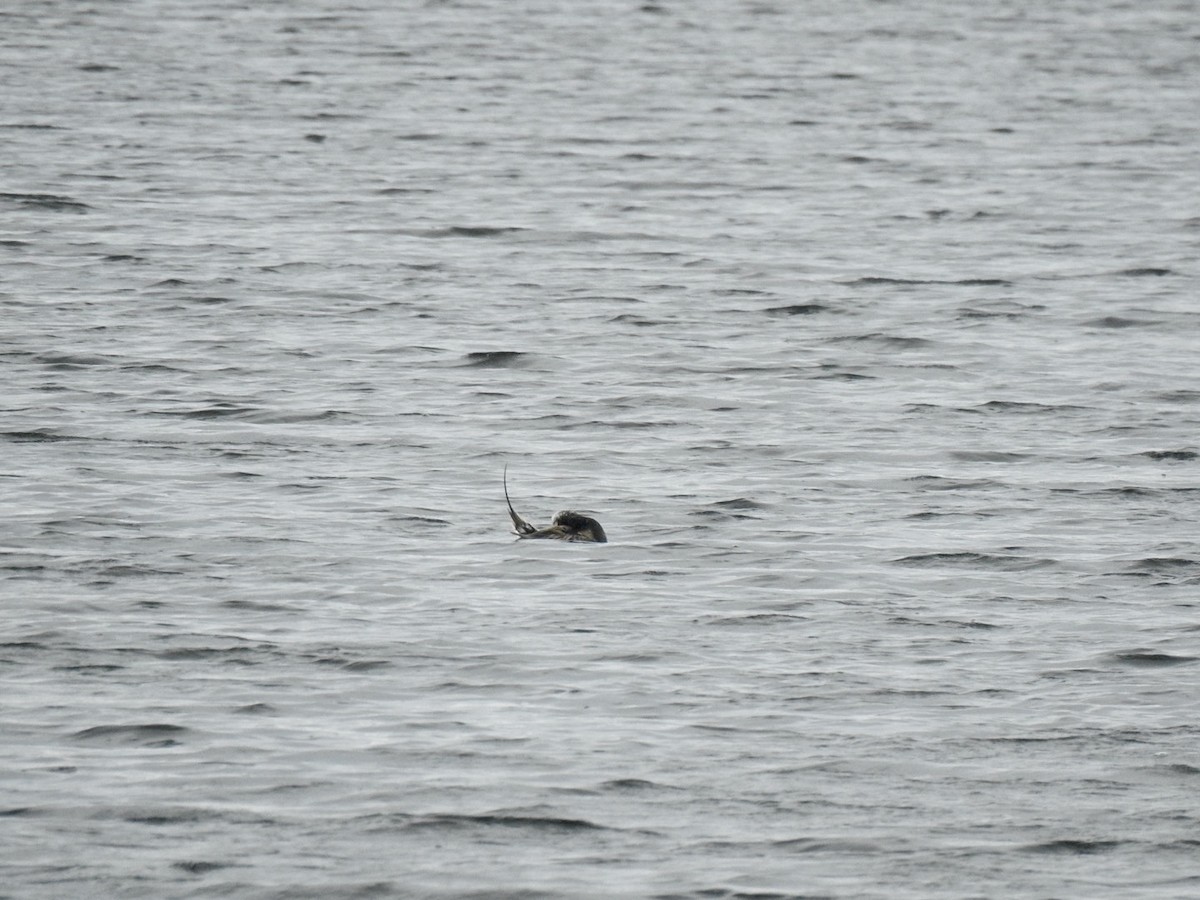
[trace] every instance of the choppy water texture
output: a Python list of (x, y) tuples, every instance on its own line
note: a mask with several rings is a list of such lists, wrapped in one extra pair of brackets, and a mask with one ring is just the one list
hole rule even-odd
[[(1200, 17), (1196, 3), (676, 2), (240, 2), (17, 0), (1, 12), (0, 192), (2, 431), (0, 895), (6, 898), (600, 897), (731, 898), (1193, 897), (1200, 893), (1198, 244), (1200, 240)], [(516, 509), (538, 525), (568, 506), (599, 518), (609, 545), (513, 541), (500, 484), (505, 463)]]

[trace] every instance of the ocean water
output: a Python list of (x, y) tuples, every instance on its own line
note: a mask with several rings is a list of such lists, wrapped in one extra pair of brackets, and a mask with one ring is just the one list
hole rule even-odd
[[(660, 0), (418, 2), (17, 0), (0, 11), (0, 492), (0, 898), (1189, 898), (1200, 895), (1200, 115), (1200, 10), (1195, 2), (994, 3)], [(565, 507), (595, 515), (610, 535), (606, 546), (513, 539), (500, 481), (504, 466), (516, 510), (539, 525)]]

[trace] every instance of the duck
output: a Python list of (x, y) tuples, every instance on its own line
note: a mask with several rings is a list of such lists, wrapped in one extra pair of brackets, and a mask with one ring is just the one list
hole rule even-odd
[(504, 492), (510, 516), (518, 539), (554, 539), (575, 542), (607, 543), (607, 536), (601, 524), (594, 518), (569, 510), (560, 511), (554, 517), (551, 524), (540, 528), (523, 519), (514, 509), (507, 490), (507, 465), (503, 476)]

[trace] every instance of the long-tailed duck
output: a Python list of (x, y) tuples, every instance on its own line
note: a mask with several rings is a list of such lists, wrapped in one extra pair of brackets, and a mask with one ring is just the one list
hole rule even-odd
[(555, 539), (576, 542), (585, 542), (606, 543), (607, 539), (604, 529), (596, 519), (571, 511), (561, 511), (556, 514), (551, 525), (539, 528), (529, 523), (516, 513), (509, 498), (506, 479), (507, 467), (504, 469), (504, 491), (508, 508), (518, 539)]

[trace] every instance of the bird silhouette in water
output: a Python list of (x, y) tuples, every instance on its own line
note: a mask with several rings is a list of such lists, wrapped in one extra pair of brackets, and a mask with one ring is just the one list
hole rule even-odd
[(584, 542), (607, 543), (607, 537), (603, 528), (596, 519), (571, 511), (561, 511), (556, 514), (551, 525), (539, 528), (524, 520), (513, 508), (507, 489), (507, 465), (504, 471), (504, 494), (518, 539), (554, 539), (575, 542)]

